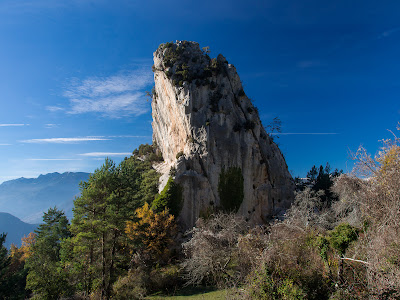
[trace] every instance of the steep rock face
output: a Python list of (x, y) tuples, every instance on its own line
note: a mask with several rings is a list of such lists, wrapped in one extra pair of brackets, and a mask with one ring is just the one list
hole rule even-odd
[[(228, 63), (222, 55), (212, 59), (194, 42), (178, 41), (161, 45), (154, 54), (154, 64), (153, 68), (155, 81), (152, 104), (153, 128), (153, 140), (160, 148), (165, 162), (157, 167), (162, 173), (160, 190), (162, 189), (172, 169), (175, 174), (175, 181), (183, 188), (183, 207), (179, 218), (185, 228), (192, 227), (198, 217), (212, 208), (221, 207), (221, 173), (239, 169), (243, 177), (243, 199), (237, 212), (254, 224), (263, 223), (289, 206), (293, 199), (294, 185), (282, 153), (262, 126), (257, 110), (245, 94), (239, 77), (234, 66)], [(237, 185), (237, 180), (232, 183)]]

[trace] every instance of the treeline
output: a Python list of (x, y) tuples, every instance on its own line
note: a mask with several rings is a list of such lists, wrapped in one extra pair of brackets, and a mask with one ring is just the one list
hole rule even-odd
[[(399, 139), (385, 141), (378, 155), (373, 158), (362, 148), (353, 155), (357, 162), (353, 174), (347, 175), (337, 170), (331, 171), (329, 165), (311, 168), (306, 182), (298, 180), (295, 201), (282, 220), (277, 218), (268, 224), (252, 227), (242, 218), (227, 211), (212, 211), (200, 218), (190, 232), (182, 233), (176, 220), (182, 204), (181, 190), (171, 177), (161, 194), (157, 190), (159, 176), (152, 167), (153, 162), (161, 161), (156, 149), (148, 145), (143, 145), (117, 166), (109, 159), (81, 185), (81, 196), (75, 200), (74, 217), (69, 225), (64, 213), (54, 207), (44, 214), (43, 223), (36, 232), (23, 239), (21, 249), (13, 246), (9, 252), (2, 246), (0, 253), (0, 298), (5, 299), (23, 299), (28, 296), (37, 299), (141, 299), (153, 293), (171, 294), (187, 285), (205, 285), (225, 289), (229, 299), (400, 299), (400, 148)], [(4, 234), (0, 239), (1, 245), (5, 238)]]
[[(117, 165), (111, 159), (106, 159), (104, 164), (91, 175), (87, 181), (80, 184), (81, 196), (75, 199), (73, 209), (74, 215), (70, 225), (63, 211), (51, 207), (43, 216), (43, 222), (34, 233), (23, 239), (21, 248), (12, 246), (9, 254), (3, 245), (6, 235), (0, 236), (1, 250), (0, 299), (24, 299), (29, 296), (35, 299), (85, 298), (108, 299), (114, 297), (131, 300), (131, 296), (121, 296), (125, 292), (117, 286), (124, 286), (130, 279), (130, 271), (140, 265), (149, 276), (153, 269), (169, 264), (174, 258), (176, 252), (172, 247), (177, 230), (173, 213), (178, 212), (180, 206), (177, 187), (171, 179), (161, 194), (157, 194), (159, 175), (152, 167), (153, 163), (162, 160), (154, 146), (142, 145), (134, 152), (132, 157), (127, 158)], [(134, 298), (144, 295), (140, 288), (130, 292), (135, 294)]]

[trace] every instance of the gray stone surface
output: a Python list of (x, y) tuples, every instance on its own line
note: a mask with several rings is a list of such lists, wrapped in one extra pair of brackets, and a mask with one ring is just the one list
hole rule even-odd
[[(216, 207), (220, 205), (218, 190), (219, 178), (222, 168), (240, 167), (244, 178), (244, 199), (238, 211), (253, 224), (259, 224), (268, 221), (272, 216), (280, 213), (290, 205), (293, 200), (294, 183), (281, 152), (262, 126), (257, 110), (245, 94), (239, 77), (234, 66), (228, 63), (222, 55), (218, 55), (217, 59), (210, 59), (195, 42), (179, 41), (175, 43), (162, 44), (154, 53), (154, 65), (155, 93), (152, 100), (153, 140), (159, 147), (166, 162), (155, 167), (163, 174), (160, 180), (160, 190), (165, 186), (171, 167), (176, 169), (175, 181), (182, 186), (184, 203), (179, 219), (185, 229), (193, 226), (199, 215), (210, 207)], [(177, 153), (183, 154), (177, 159)]]

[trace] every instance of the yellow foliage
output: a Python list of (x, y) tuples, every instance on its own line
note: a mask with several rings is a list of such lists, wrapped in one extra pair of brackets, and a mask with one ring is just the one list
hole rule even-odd
[(32, 232), (27, 236), (25, 236), (21, 239), (22, 243), (22, 246), (18, 249), (23, 252), (22, 259), (25, 260), (31, 256), (33, 254), (32, 247), (34, 244), (36, 240), (36, 233)]
[(20, 248), (19, 248), (14, 244), (12, 243), (10, 246), (10, 257), (13, 258), (17, 258), (22, 256), (21, 252), (22, 252)]
[(396, 145), (392, 145), (379, 159), (381, 163), (381, 167), (380, 172), (381, 170), (382, 175), (384, 175), (400, 165), (400, 147)]
[(128, 221), (126, 225), (125, 232), (130, 240), (132, 240), (135, 245), (141, 247), (144, 254), (149, 255), (150, 259), (156, 261), (164, 260), (169, 256), (170, 248), (174, 242), (174, 237), (176, 233), (176, 226), (174, 216), (169, 214), (168, 210), (166, 209), (160, 213), (154, 213), (146, 202), (143, 206), (135, 211), (136, 216), (139, 220), (136, 222)]

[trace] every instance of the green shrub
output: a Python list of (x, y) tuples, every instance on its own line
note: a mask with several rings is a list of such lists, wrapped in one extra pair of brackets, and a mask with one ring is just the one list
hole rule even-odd
[(169, 209), (170, 214), (175, 215), (173, 216), (178, 216), (182, 208), (183, 201), (182, 196), (182, 187), (174, 182), (173, 177), (170, 177), (166, 185), (161, 193), (156, 196), (151, 205), (151, 209), (156, 212), (160, 212), (167, 208)]
[(282, 283), (279, 285), (278, 289), (278, 293), (281, 297), (281, 299), (286, 300), (300, 300), (307, 299), (306, 296), (307, 296), (301, 288), (297, 285), (290, 279), (284, 279)]
[(246, 292), (247, 296), (251, 299), (260, 300), (271, 300), (276, 299), (276, 295), (275, 284), (271, 276), (265, 266), (264, 266), (259, 269), (256, 269), (254, 272), (247, 280), (248, 283), (246, 287)]
[(148, 273), (143, 270), (138, 268), (139, 269), (129, 271), (128, 275), (121, 277), (114, 283), (113, 287), (114, 295), (113, 299), (127, 300), (144, 299), (147, 293), (146, 284), (149, 279)]
[(171, 48), (173, 46), (174, 42), (170, 41), (172, 42), (168, 42), (164, 44), (164, 49), (167, 48)]
[(244, 181), (241, 169), (240, 167), (232, 167), (226, 170), (222, 168), (219, 178), (218, 190), (221, 204), (223, 210), (229, 212), (237, 212), (243, 200), (244, 196)]
[(185, 152), (181, 151), (176, 154), (176, 159), (178, 159), (185, 154), (183, 153)]
[(182, 286), (182, 281), (180, 271), (180, 267), (177, 265), (167, 265), (164, 267), (157, 267), (150, 272), (150, 279), (151, 291), (156, 292), (160, 291), (165, 292), (170, 292), (176, 290), (181, 284)]
[(323, 260), (327, 262), (328, 260), (329, 242), (325, 237), (323, 237), (319, 236), (318, 238), (317, 236), (316, 243), (317, 246), (320, 250), (320, 255)]
[(334, 230), (330, 232), (330, 243), (333, 248), (338, 251), (342, 257), (345, 253), (347, 249), (352, 242), (357, 240), (358, 236), (358, 232), (357, 229), (345, 223), (343, 223), (337, 226), (336, 226)]
[(163, 161), (162, 153), (158, 150), (157, 145), (141, 144), (138, 148), (133, 151), (133, 155), (141, 157), (144, 157), (144, 160), (150, 162), (154, 162)]
[(294, 229), (284, 223), (280, 223), (279, 226), (273, 226), (270, 233), (268, 249), (262, 261), (266, 266), (275, 284), (275, 288), (276, 294), (274, 299), (300, 299), (319, 300), (328, 299), (331, 292), (331, 288), (333, 283), (328, 275), (329, 273), (320, 254), (320, 250), (316, 245), (315, 241), (317, 238), (316, 232), (307, 230), (306, 231)]

